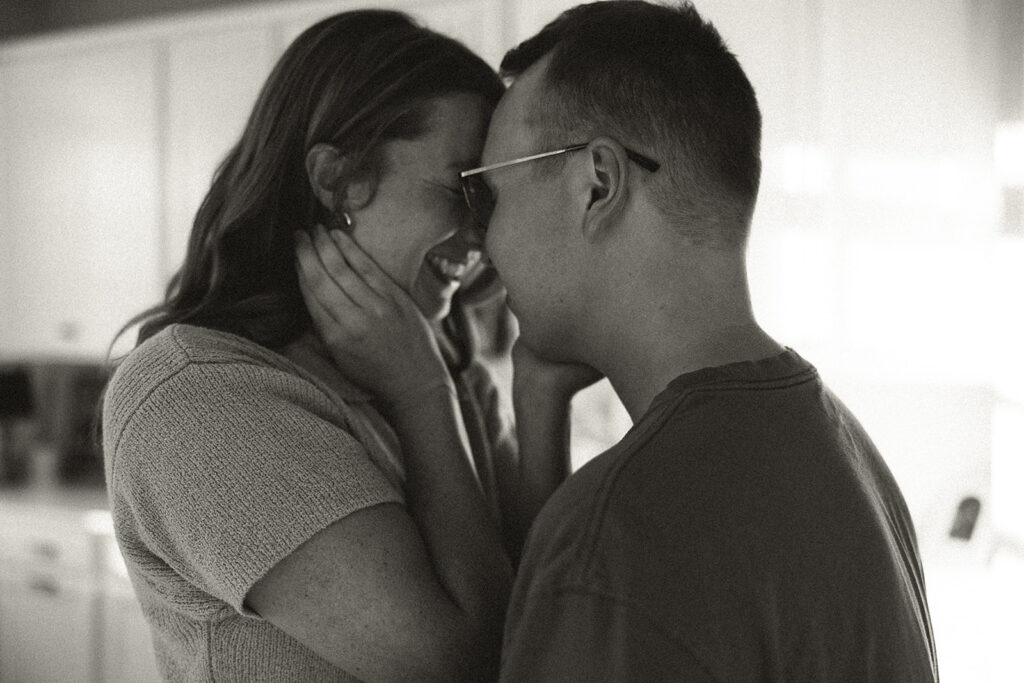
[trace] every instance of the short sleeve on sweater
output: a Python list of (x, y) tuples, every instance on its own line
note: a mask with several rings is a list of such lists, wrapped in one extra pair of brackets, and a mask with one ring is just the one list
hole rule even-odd
[(244, 599), (250, 588), (276, 564), (323, 528), (358, 509), (402, 499), (349, 431), (336, 404), (312, 383), (284, 370), (259, 363), (187, 363), (151, 387), (125, 420), (113, 452), (113, 487), (130, 510), (139, 538), (176, 573), (202, 590), (245, 614)]

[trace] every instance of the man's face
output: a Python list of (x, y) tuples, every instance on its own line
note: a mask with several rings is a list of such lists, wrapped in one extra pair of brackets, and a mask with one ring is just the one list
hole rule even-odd
[[(566, 360), (568, 335), (573, 328), (573, 312), (578, 310), (578, 279), (573, 278), (575, 259), (579, 254), (572, 225), (574, 221), (570, 163), (563, 169), (547, 173), (534, 161), (486, 172), (482, 175), (496, 201), (485, 243), (487, 252), (506, 286), (509, 306), (518, 318), (523, 341), (534, 350), (553, 360)], [(509, 160), (544, 151), (534, 114), (536, 103), (543, 102), (542, 79), (548, 62), (545, 58), (522, 74), (502, 98), (491, 121), (481, 161), (483, 165)]]

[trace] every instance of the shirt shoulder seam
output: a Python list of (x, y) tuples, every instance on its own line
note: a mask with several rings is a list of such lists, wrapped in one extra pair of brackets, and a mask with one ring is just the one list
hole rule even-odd
[[(287, 372), (285, 368), (273, 368), (268, 364), (262, 364), (256, 359), (241, 355), (231, 358), (197, 358), (192, 355), (180, 339), (176, 330), (172, 328), (167, 336), (175, 346), (181, 365), (169, 372), (145, 392), (137, 401), (122, 423), (115, 439), (111, 453), (111, 462), (112, 472), (117, 469), (118, 460), (117, 455), (123, 437), (137, 414), (147, 403), (153, 394), (190, 368), (223, 365), (231, 366), (235, 365), (277, 370)], [(336, 401), (316, 382), (311, 382), (312, 386), (332, 404)], [(292, 372), (295, 377), (309, 381), (304, 375)]]
[(136, 415), (148, 401), (155, 392), (179, 375), (193, 363), (175, 335), (171, 334), (170, 337), (181, 354), (183, 361), (180, 366), (162, 378), (145, 392), (137, 401), (123, 421), (115, 439), (111, 453), (111, 470), (112, 474), (116, 471), (119, 460), (117, 456), (123, 436), (133, 421)]
[(643, 605), (637, 601), (610, 590), (603, 590), (579, 581), (569, 581), (535, 589), (535, 592), (546, 593), (553, 595), (564, 594), (574, 594), (598, 598), (622, 606), (643, 617), (652, 628), (664, 638), (679, 647), (686, 650), (700, 665), (711, 679), (719, 681), (702, 657), (686, 641), (666, 632), (650, 615)]

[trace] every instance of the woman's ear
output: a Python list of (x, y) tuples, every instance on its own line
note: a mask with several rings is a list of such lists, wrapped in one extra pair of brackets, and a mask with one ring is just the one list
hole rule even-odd
[(368, 174), (356, 174), (350, 160), (331, 144), (317, 143), (307, 153), (305, 164), (308, 177), (313, 193), (321, 204), (332, 214), (359, 209), (369, 203), (373, 196), (374, 184)]

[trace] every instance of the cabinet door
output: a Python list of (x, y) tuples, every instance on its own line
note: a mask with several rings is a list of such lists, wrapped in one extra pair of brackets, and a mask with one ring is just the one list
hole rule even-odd
[(504, 53), (502, 29), (502, 3), (495, 0), (449, 0), (444, 2), (437, 2), (411, 8), (409, 11), (431, 29), (458, 39), (488, 62), (492, 67), (497, 68)]
[(103, 654), (102, 679), (106, 683), (158, 683), (161, 679), (157, 668), (150, 628), (127, 580), (108, 579), (102, 600), (101, 650)]
[(181, 266), (195, 215), (210, 186), (213, 175), (228, 152), (240, 137), (257, 96), (276, 59), (277, 47), (270, 26), (220, 26), (170, 38), (168, 54), (167, 188), (166, 203), (167, 229), (161, 277), (168, 278)]
[(7, 175), (2, 189), (5, 283), (4, 321), (0, 328), (0, 354), (35, 357), (44, 356), (102, 358), (117, 329), (131, 316), (154, 303), (159, 293), (156, 262), (158, 253), (158, 134), (156, 104), (156, 50), (147, 44), (104, 45), (46, 44), (11, 49), (0, 53), (0, 77), (4, 94), (0, 107), (0, 133)]
[[(498, 0), (435, 0), (431, 2), (412, 3), (407, 0), (379, 0), (374, 6), (405, 12), (431, 29), (458, 39), (496, 68), (503, 53), (503, 3)], [(334, 5), (327, 4), (315, 10), (302, 12), (285, 18), (282, 23), (281, 36), (287, 46), (303, 31), (315, 23), (344, 9)]]
[(92, 615), (94, 592), (87, 578), (75, 574), (9, 564), (3, 567), (0, 579), (0, 680), (13, 682), (30, 681), (41, 683), (59, 683), (90, 680), (95, 666)]
[[(14, 243), (7, 188), (12, 174), (11, 164), (3, 161), (0, 165), (0, 355), (2, 357), (8, 334), (4, 331), (14, 323), (14, 293), (16, 286), (13, 270), (12, 248)], [(0, 126), (4, 123), (4, 115), (10, 96), (10, 89), (7, 83), (6, 71), (0, 62)], [(9, 145), (5, 131), (0, 127), (0, 149), (6, 154)]]

